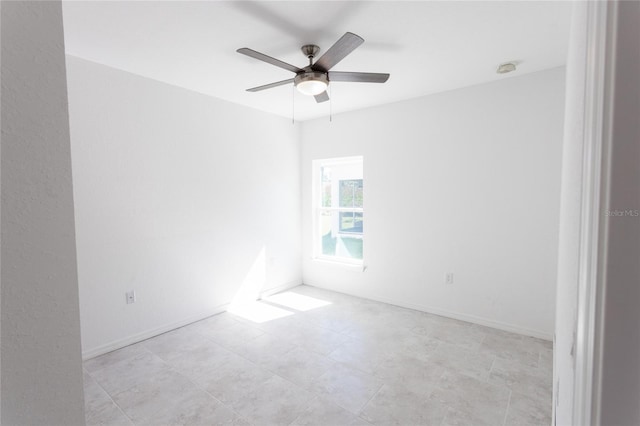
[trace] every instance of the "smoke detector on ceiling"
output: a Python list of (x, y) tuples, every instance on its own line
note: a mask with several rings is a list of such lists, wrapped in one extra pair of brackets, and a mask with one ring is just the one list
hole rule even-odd
[(512, 62), (505, 62), (507, 63), (500, 64), (496, 71), (499, 74), (503, 74), (515, 71), (516, 69), (516, 63)]

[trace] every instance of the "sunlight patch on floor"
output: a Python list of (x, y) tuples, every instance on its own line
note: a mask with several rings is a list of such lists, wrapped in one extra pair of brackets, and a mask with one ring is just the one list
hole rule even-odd
[(292, 315), (295, 313), (269, 304), (257, 301), (240, 304), (236, 304), (231, 306), (228, 311), (233, 314), (256, 323), (262, 323)]
[(288, 291), (267, 297), (263, 300), (273, 303), (299, 311), (306, 311), (329, 305), (332, 303), (330, 302), (316, 298), (299, 294), (291, 291)]

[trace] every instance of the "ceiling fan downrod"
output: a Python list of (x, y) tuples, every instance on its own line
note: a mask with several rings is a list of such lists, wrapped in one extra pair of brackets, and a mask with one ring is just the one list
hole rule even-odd
[(311, 44), (307, 44), (302, 46), (301, 49), (303, 53), (309, 60), (309, 66), (313, 65), (313, 59), (317, 54), (320, 50), (319, 46)]

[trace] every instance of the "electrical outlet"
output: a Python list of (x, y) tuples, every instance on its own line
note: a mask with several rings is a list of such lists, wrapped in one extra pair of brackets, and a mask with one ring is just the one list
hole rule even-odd
[(126, 302), (127, 304), (131, 304), (136, 302), (136, 298), (135, 291), (128, 291), (130, 292), (126, 292)]
[(445, 275), (445, 284), (453, 284), (454, 282), (454, 276), (453, 272), (447, 272)]

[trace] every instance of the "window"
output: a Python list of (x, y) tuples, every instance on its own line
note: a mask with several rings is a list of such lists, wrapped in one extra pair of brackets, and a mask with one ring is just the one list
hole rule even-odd
[(363, 206), (363, 157), (349, 157), (335, 159), (319, 160), (313, 161), (313, 179), (314, 189), (313, 193), (314, 231), (314, 258), (337, 261), (348, 263), (362, 264), (363, 252), (364, 211)]

